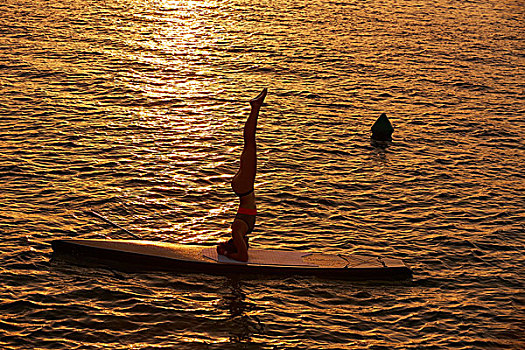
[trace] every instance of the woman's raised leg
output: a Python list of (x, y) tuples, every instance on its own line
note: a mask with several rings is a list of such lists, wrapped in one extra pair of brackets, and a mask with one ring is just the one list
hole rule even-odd
[(261, 108), (267, 93), (266, 87), (257, 97), (250, 101), (251, 109), (250, 114), (245, 124), (243, 133), (244, 141), (244, 147), (241, 156), (239, 170), (232, 180), (232, 189), (238, 194), (246, 193), (254, 189), (254, 186), (257, 164), (256, 135), (257, 121), (260, 109)]

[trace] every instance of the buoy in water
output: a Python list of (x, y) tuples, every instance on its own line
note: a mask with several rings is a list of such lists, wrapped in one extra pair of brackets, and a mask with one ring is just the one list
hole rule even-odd
[(392, 141), (392, 133), (395, 131), (391, 123), (384, 112), (376, 121), (373, 125), (371, 129), (372, 133), (371, 139), (378, 141)]

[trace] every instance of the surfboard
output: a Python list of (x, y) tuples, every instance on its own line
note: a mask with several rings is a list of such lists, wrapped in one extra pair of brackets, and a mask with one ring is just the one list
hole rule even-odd
[(72, 258), (81, 263), (93, 263), (136, 270), (176, 271), (181, 272), (217, 274), (296, 275), (306, 275), (340, 279), (357, 280), (403, 280), (412, 278), (412, 272), (400, 259), (352, 254), (329, 254), (318, 252), (310, 252), (279, 250), (249, 249), (249, 261), (245, 262), (236, 261), (216, 253), (216, 247), (178, 244), (174, 243), (140, 240), (69, 239), (59, 239), (51, 242), (54, 255)]

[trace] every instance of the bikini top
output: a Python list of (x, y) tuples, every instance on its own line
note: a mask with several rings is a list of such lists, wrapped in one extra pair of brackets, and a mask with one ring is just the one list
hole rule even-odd
[(236, 195), (240, 198), (248, 195), (254, 192), (254, 191), (253, 187), (252, 189), (248, 191), (243, 193), (239, 193), (234, 191)]

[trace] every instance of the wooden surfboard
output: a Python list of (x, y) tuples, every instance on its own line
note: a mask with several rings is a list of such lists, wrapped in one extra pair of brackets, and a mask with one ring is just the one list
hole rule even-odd
[(139, 240), (66, 239), (52, 241), (53, 254), (72, 257), (79, 262), (95, 262), (100, 264), (136, 270), (157, 270), (217, 274), (232, 274), (297, 275), (312, 275), (327, 278), (331, 278), (355, 280), (402, 280), (412, 278), (412, 273), (402, 260), (375, 256), (331, 254), (295, 251), (250, 249), (248, 262), (239, 262), (217, 254), (216, 247), (177, 244), (173, 243)]

